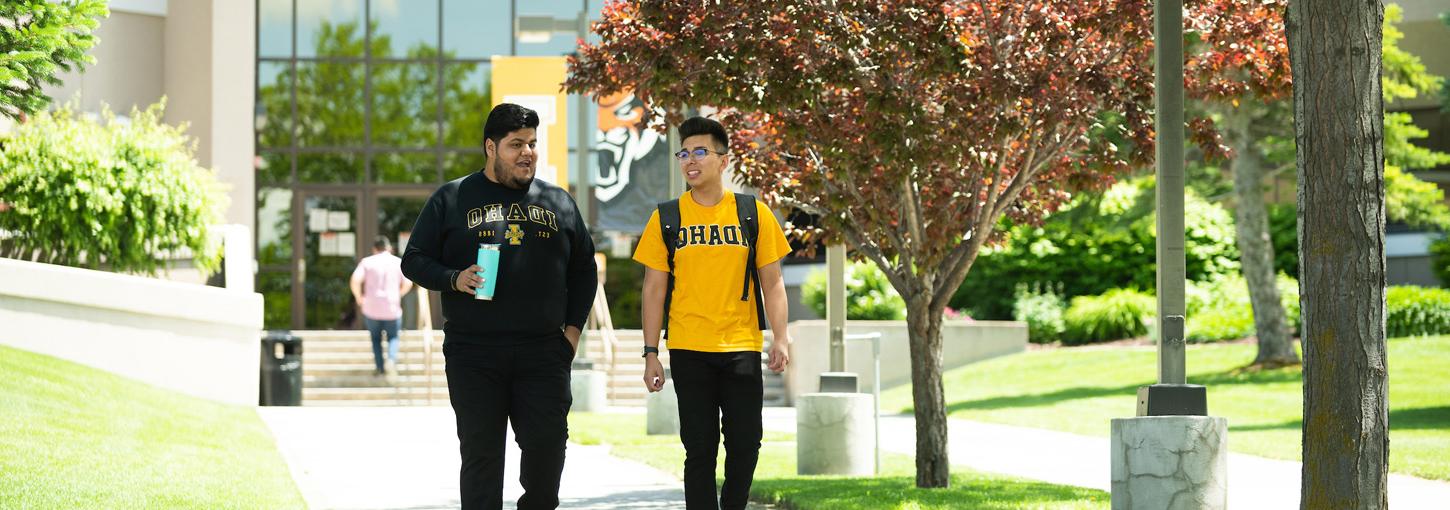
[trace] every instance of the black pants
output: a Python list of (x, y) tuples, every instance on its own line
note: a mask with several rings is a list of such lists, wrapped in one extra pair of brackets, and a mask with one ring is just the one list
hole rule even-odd
[[(717, 353), (670, 349), (671, 372), (678, 401), (681, 440), (686, 451), (684, 474), (686, 505), (689, 510), (713, 509), (736, 510), (745, 508), (761, 446), (763, 385), (760, 352), (739, 352)], [(722, 429), (726, 454), (723, 486), (716, 501), (716, 462)]]
[(573, 349), (561, 332), (559, 337), (520, 345), (499, 345), (445, 344), (446, 372), (451, 403), (455, 412), (461, 457), (460, 489), (462, 509), (496, 510), (502, 508), (506, 423), (511, 421), (520, 452), (520, 482), (524, 491), (517, 504), (519, 510), (553, 509), (559, 506), (558, 494), (567, 438), (567, 415), (571, 404), (570, 373)]

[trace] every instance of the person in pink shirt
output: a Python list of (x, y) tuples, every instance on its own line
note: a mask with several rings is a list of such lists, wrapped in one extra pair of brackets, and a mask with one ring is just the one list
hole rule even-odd
[[(366, 326), (370, 334), (376, 369), (375, 375), (386, 375), (391, 378), (396, 375), (400, 344), (399, 335), (402, 312), (400, 300), (411, 288), (412, 282), (405, 278), (401, 269), (401, 259), (391, 252), (391, 244), (387, 236), (378, 236), (373, 245), (373, 254), (362, 259), (351, 276), (350, 285), (355, 302), (359, 303)], [(388, 339), (388, 358), (385, 363), (382, 353), (382, 337), (385, 332)]]

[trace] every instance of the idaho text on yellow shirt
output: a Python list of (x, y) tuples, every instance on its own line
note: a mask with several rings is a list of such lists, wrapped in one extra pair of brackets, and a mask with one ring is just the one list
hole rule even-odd
[[(733, 193), (727, 192), (719, 203), (711, 207), (700, 206), (687, 191), (680, 199), (681, 231), (686, 243), (675, 252), (675, 282), (669, 315), (667, 344), (669, 348), (709, 352), (761, 351), (764, 338), (758, 326), (753, 284), (748, 301), (741, 301), (748, 251), (747, 240), (743, 240), (736, 212), (736, 202)], [(756, 267), (763, 267), (784, 257), (791, 249), (775, 216), (761, 201), (757, 200), (758, 228)], [(633, 258), (648, 267), (669, 273), (668, 254), (661, 235), (657, 210), (645, 227)]]

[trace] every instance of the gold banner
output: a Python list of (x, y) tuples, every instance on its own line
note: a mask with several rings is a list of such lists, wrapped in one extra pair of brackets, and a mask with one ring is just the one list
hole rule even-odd
[(495, 56), (492, 61), (492, 98), (494, 106), (503, 103), (513, 103), (535, 110), (541, 119), (537, 132), (538, 140), (537, 147), (538, 155), (536, 177), (566, 189), (569, 188), (569, 164), (567, 138), (567, 96), (560, 87), (566, 76), (566, 59), (562, 57), (517, 57)]

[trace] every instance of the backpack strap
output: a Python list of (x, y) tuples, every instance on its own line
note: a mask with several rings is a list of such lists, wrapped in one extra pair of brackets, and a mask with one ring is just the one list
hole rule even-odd
[(663, 338), (668, 339), (669, 314), (675, 282), (675, 252), (679, 246), (681, 221), (680, 207), (678, 198), (657, 204), (662, 240), (667, 250), (667, 260), (669, 269), (667, 289), (664, 303), (662, 323)]
[(756, 198), (752, 195), (739, 193), (735, 193), (737, 218), (739, 225), (742, 230), (742, 240), (748, 244), (748, 255), (742, 292), (741, 301), (748, 301), (753, 282), (755, 291), (758, 328), (763, 331), (767, 328), (764, 310), (764, 302), (756, 263), (759, 222)]

